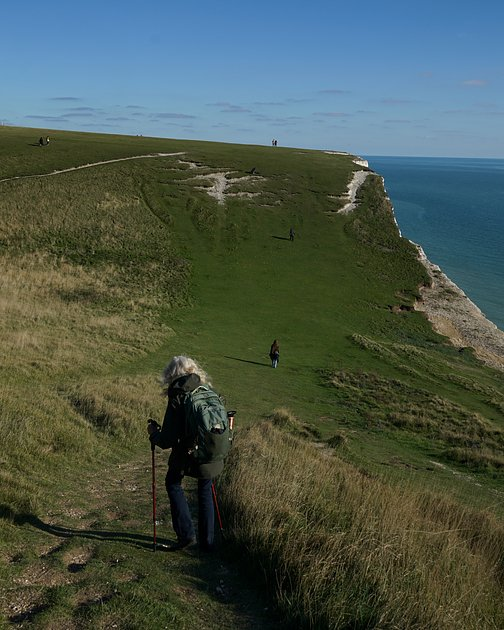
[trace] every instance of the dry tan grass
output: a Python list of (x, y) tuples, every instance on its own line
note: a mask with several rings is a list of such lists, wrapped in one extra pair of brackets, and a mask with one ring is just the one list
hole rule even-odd
[(148, 418), (153, 417), (159, 419), (162, 415), (166, 401), (160, 394), (160, 387), (152, 377), (136, 377), (119, 377), (104, 379), (88, 379), (81, 383), (76, 383), (69, 386), (65, 394), (70, 404), (83, 419), (93, 427), (104, 433), (117, 437), (137, 440), (145, 437), (145, 432)]
[[(153, 377), (88, 378), (86, 374), (100, 374), (115, 364), (137, 357), (166, 340), (171, 331), (147, 316), (140, 317), (133, 309), (124, 309), (122, 315), (100, 309), (99, 295), (106, 293), (105, 284), (97, 272), (63, 262), (59, 263), (39, 254), (27, 254), (20, 257), (3, 257), (0, 261), (1, 300), (0, 305), (0, 341), (3, 351), (1, 367), (2, 383), (0, 390), (0, 437), (2, 441), (4, 472), (0, 502), (19, 512), (34, 511), (45, 490), (44, 478), (49, 486), (55, 475), (54, 466), (65, 465), (65, 456), (85, 458), (99, 455), (103, 447), (97, 435), (104, 432), (124, 439), (139, 436), (149, 415), (159, 417), (163, 404), (158, 395), (159, 389)], [(95, 416), (82, 413), (76, 400), (87, 400), (96, 411)], [(94, 296), (90, 299), (67, 300), (65, 296), (73, 292)], [(119, 298), (128, 299), (118, 287), (116, 291)], [(107, 418), (105, 423), (96, 422), (97, 417)]]
[[(171, 264), (167, 231), (139, 198), (130, 176), (106, 167), (97, 179), (92, 173), (71, 173), (52, 178), (7, 182), (0, 187), (0, 315), (0, 344), (2, 348), (0, 399), (0, 439), (3, 447), (0, 504), (5, 515), (36, 511), (41, 499), (71, 460), (78, 454), (80, 461), (91, 460), (104, 452), (103, 433), (125, 441), (143, 433), (148, 415), (159, 416), (162, 405), (154, 376), (106, 376), (111, 372), (165, 343), (173, 331), (159, 320), (159, 305), (169, 308), (172, 297), (170, 286), (185, 272), (184, 263)], [(83, 403), (96, 413), (81, 413)]]
[(0, 340), (4, 353), (2, 368), (6, 371), (22, 372), (27, 377), (31, 372), (39, 378), (45, 374), (66, 373), (82, 369), (100, 370), (105, 364), (130, 357), (160, 343), (169, 335), (170, 331), (145, 317), (137, 318), (134, 309), (125, 310), (120, 314), (99, 310), (100, 301), (113, 297), (128, 302), (127, 288), (107, 287), (103, 278), (114, 276), (108, 268), (100, 273), (64, 262), (57, 263), (39, 254), (27, 254), (21, 257), (4, 257), (0, 262)]
[(308, 623), (310, 627), (437, 628), (499, 628), (504, 624), (503, 579), (504, 530), (491, 515), (466, 509), (443, 498), (389, 485), (382, 480), (369, 477), (336, 457), (320, 457), (320, 450), (305, 441), (282, 431), (267, 422), (252, 427), (240, 434), (220, 490), (228, 510), (235, 516), (231, 526), (233, 536), (268, 573), (282, 607), (293, 622)]

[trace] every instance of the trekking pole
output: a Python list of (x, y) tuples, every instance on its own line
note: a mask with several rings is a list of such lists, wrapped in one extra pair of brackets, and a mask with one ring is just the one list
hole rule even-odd
[[(151, 440), (151, 450), (152, 472), (152, 509), (153, 531), (153, 550), (155, 553), (157, 544), (156, 537), (156, 482), (155, 459), (155, 445)], [(154, 427), (158, 432), (161, 427), (155, 420), (149, 418), (148, 423), (149, 425)]]
[(212, 481), (212, 491), (214, 503), (215, 506), (218, 519), (221, 535), (223, 535), (223, 526), (221, 517), (218, 504), (214, 481), (213, 483)]
[(153, 551), (156, 552), (156, 485), (155, 462), (155, 444), (151, 443), (152, 470), (152, 508), (153, 530)]
[[(217, 497), (215, 486), (215, 484), (212, 480), (211, 488), (212, 488), (213, 501), (217, 515), (221, 536), (224, 536), (224, 530), (220, 513)], [(232, 433), (234, 426), (234, 418), (236, 411), (232, 410), (233, 411), (227, 411), (228, 424), (229, 428), (229, 432)]]
[[(218, 520), (219, 524), (220, 531), (222, 536), (224, 535), (224, 530), (220, 513), (215, 486), (214, 482), (212, 482), (212, 491), (213, 499)], [(227, 411), (227, 416), (229, 424), (229, 430), (231, 435), (234, 427), (234, 418), (236, 411), (232, 410), (233, 411)]]

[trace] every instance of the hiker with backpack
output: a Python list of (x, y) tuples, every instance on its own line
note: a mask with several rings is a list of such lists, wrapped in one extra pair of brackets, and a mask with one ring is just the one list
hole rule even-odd
[(168, 463), (168, 469), (165, 482), (170, 504), (173, 528), (177, 536), (177, 543), (171, 549), (183, 549), (196, 542), (195, 530), (182, 486), (184, 476), (196, 477), (198, 481), (198, 536), (199, 548), (203, 551), (212, 551), (214, 544), (213, 480), (222, 472), (225, 458), (230, 447), (232, 438), (228, 415), (218, 394), (212, 389), (209, 377), (196, 361), (186, 356), (175, 356), (165, 368), (162, 375), (162, 385), (168, 398), (168, 403), (162, 427), (154, 421), (149, 422), (148, 431), (151, 444), (163, 449), (172, 448)]

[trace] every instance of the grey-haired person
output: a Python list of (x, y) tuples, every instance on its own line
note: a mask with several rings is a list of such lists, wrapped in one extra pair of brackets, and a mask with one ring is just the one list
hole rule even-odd
[(211, 551), (214, 545), (214, 512), (212, 490), (212, 481), (223, 469), (223, 461), (200, 464), (196, 464), (191, 458), (189, 452), (193, 443), (193, 438), (187, 435), (184, 408), (185, 395), (203, 384), (211, 385), (209, 377), (194, 359), (186, 356), (174, 356), (164, 369), (161, 378), (164, 394), (169, 398), (161, 429), (154, 424), (147, 425), (151, 443), (163, 449), (171, 448), (168, 464), (168, 469), (165, 482), (171, 509), (172, 524), (177, 537), (177, 542), (172, 549), (183, 549), (196, 542), (195, 530), (186, 497), (182, 485), (183, 477), (188, 476), (197, 478), (198, 512), (198, 539), (200, 550)]

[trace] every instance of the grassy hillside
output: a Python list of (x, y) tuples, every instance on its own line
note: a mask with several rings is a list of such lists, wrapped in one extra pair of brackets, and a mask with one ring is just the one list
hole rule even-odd
[[(6, 619), (52, 624), (56, 618), (105, 628), (112, 618), (118, 627), (139, 627), (139, 620), (160, 610), (162, 593), (154, 590), (146, 600), (139, 596), (162, 579), (159, 567), (139, 551), (129, 561), (136, 578), (108, 593), (103, 607), (77, 606), (79, 584), (42, 583), (29, 597), (19, 577), (55, 534), (47, 525), (69, 527), (75, 546), (82, 546), (79, 513), (86, 513), (85, 532), (104, 528), (99, 502), (90, 506), (89, 487), (129, 461), (147, 489), (140, 502), (123, 488), (124, 516), (106, 521), (107, 528), (149, 535), (148, 461), (144, 421), (164, 413), (156, 378), (172, 354), (187, 353), (201, 361), (232, 408), (236, 408), (241, 432), (234, 469), (258, 485), (254, 439), (246, 433), (281, 406), (305, 426), (304, 433), (326, 445), (318, 456), (334, 458), (342, 476), (363, 475), (360, 485), (377, 477), (384, 496), (393, 496), (398, 483), (408, 495), (407, 506), (418, 505), (427, 488), (461, 511), (478, 509), (497, 543), (481, 562), (490, 577), (474, 608), (489, 626), (504, 613), (487, 605), (502, 574), (502, 482), (504, 475), (504, 389), (502, 374), (481, 365), (468, 349), (460, 353), (434, 332), (423, 316), (411, 308), (427, 276), (412, 245), (399, 237), (380, 177), (370, 174), (359, 193), (359, 207), (349, 215), (336, 214), (356, 166), (350, 157), (314, 151), (20, 129), (0, 128), (0, 228), (1, 338), (0, 433), (3, 444), (0, 495), (0, 531), (5, 544), (0, 553), (5, 568), (2, 606)], [(106, 579), (111, 554), (125, 552), (107, 539), (88, 552), (95, 562), (86, 567), (87, 588)], [(279, 602), (298, 624), (314, 624), (313, 601), (324, 607), (328, 594), (307, 594), (298, 610), (289, 605), (289, 589), (278, 588)], [(267, 574), (268, 537), (259, 544), (238, 520), (232, 536), (258, 563)], [(194, 627), (196, 612), (177, 587), (184, 578), (175, 575), (172, 617), (182, 627)], [(375, 627), (379, 607), (372, 588), (354, 619), (342, 612), (347, 627)], [(221, 490), (230, 514), (243, 512), (232, 478)], [(272, 371), (267, 354), (273, 338), (281, 342), (280, 368)], [(414, 627), (436, 627), (432, 609), (424, 606)], [(294, 590), (306, 591), (294, 568), (282, 560)], [(425, 586), (424, 598), (452, 575), (447, 560), (438, 583)], [(302, 502), (295, 498), (278, 513), (304, 514)], [(26, 602), (22, 613), (8, 612), (12, 596)], [(329, 485), (318, 490), (327, 505), (336, 500)], [(405, 606), (398, 594), (386, 598), (392, 611)], [(242, 499), (261, 511), (262, 493)], [(384, 521), (374, 505), (365, 511), (372, 522)], [(61, 565), (69, 550), (64, 545), (53, 553)], [(35, 146), (39, 135), (52, 137), (49, 147)], [(456, 543), (467, 555), (473, 553), (467, 538)], [(456, 593), (471, 591), (472, 572)], [(335, 472), (312, 472), (314, 484)], [(346, 611), (348, 603), (331, 602), (332, 610)], [(286, 477), (295, 474), (292, 461), (282, 468)], [(337, 579), (349, 582), (350, 563)], [(290, 226), (296, 230), (295, 242), (287, 240)], [(281, 455), (268, 452), (265, 457), (280, 462)], [(465, 618), (462, 603), (453, 618)], [(296, 538), (288, 538), (287, 547), (296, 549)], [(171, 155), (122, 160), (159, 153)], [(230, 628), (237, 623), (228, 608)], [(349, 507), (346, 523), (355, 520)], [(383, 618), (398, 622), (392, 612)], [(393, 575), (407, 571), (408, 562)]]

